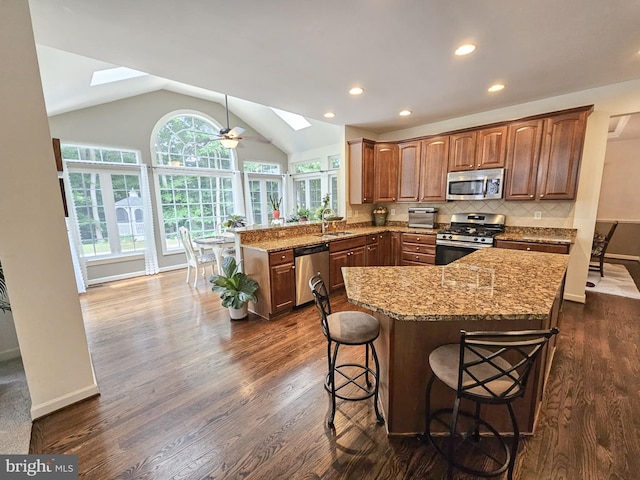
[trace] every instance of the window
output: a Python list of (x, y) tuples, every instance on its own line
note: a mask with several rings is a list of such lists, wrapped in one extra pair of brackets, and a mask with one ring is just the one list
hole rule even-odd
[(337, 212), (339, 207), (339, 202), (338, 179), (337, 170), (341, 167), (340, 155), (331, 155), (322, 159), (315, 159), (292, 164), (293, 176), (294, 202), (301, 207), (307, 208), (314, 214), (318, 215), (317, 209), (322, 206), (322, 200), (325, 194), (329, 194), (330, 198), (329, 206)]
[(236, 212), (234, 206), (234, 155), (232, 151), (223, 147), (218, 140), (212, 140), (220, 129), (213, 122), (197, 115), (183, 114), (171, 118), (158, 129), (155, 139), (155, 180), (160, 204), (158, 208), (165, 250), (181, 249), (178, 234), (179, 226), (187, 226), (194, 238), (211, 236), (217, 233), (221, 225), (231, 214), (241, 214), (245, 212)]
[[(244, 162), (243, 166), (245, 174), (245, 187), (247, 194), (247, 202), (249, 213), (248, 217), (249, 223), (267, 225), (273, 220), (273, 212), (271, 206), (268, 201), (269, 195), (274, 195), (279, 198), (283, 197), (282, 179), (280, 174), (280, 166), (277, 164), (273, 164), (254, 162)], [(284, 211), (282, 211), (280, 216), (284, 218)], [(284, 210), (284, 206), (280, 208)]]
[(136, 253), (143, 253), (145, 249), (143, 203), (139, 158), (137, 152), (88, 146), (62, 145), (61, 150), (67, 170), (83, 257), (110, 257)]

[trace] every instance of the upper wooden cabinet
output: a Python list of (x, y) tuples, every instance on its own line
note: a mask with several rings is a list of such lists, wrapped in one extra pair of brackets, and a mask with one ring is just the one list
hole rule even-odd
[(349, 198), (350, 204), (374, 203), (374, 156), (375, 142), (368, 139), (348, 140), (349, 168)]
[(533, 120), (531, 121), (519, 122), (509, 125), (508, 132), (506, 171), (506, 178), (504, 192), (504, 199), (509, 200), (533, 200), (535, 196), (542, 135), (545, 120)]
[(507, 140), (507, 135), (508, 127), (504, 125), (499, 127), (484, 129), (477, 131), (476, 156), (476, 163), (475, 168), (480, 169), (501, 168), (505, 166), (505, 159)]
[(421, 141), (412, 141), (414, 142), (403, 143), (399, 144), (399, 158), (398, 181), (397, 202), (415, 202), (419, 200), (421, 161)]
[(448, 171), (452, 172), (457, 171), (474, 170), (476, 162), (475, 158), (477, 135), (477, 131), (468, 131), (460, 133), (449, 135), (449, 166)]
[(537, 197), (541, 200), (559, 200), (574, 199), (576, 195), (578, 176), (586, 127), (586, 118), (589, 113), (584, 111), (555, 116), (545, 120), (545, 127), (543, 137), (538, 175)]
[(398, 145), (394, 143), (376, 143), (374, 153), (374, 202), (395, 202), (397, 198), (398, 180)]
[(505, 200), (570, 200), (576, 197), (577, 183), (587, 117), (591, 109), (582, 109), (574, 112), (552, 116), (548, 118), (514, 123), (509, 126), (507, 154), (506, 158), (507, 174), (505, 186)]
[(449, 152), (449, 136), (440, 136), (421, 141), (421, 161), (420, 190), (419, 201), (424, 202), (429, 202), (446, 201), (446, 183)]

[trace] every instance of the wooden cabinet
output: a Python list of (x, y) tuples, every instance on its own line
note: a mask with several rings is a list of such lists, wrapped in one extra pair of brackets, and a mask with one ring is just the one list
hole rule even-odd
[(519, 250), (543, 252), (551, 253), (568, 254), (570, 249), (570, 244), (554, 244), (548, 243), (526, 242), (522, 241), (500, 240), (496, 239), (495, 246), (498, 248), (514, 249)]
[(476, 162), (475, 169), (503, 168), (505, 164), (508, 126), (503, 125), (497, 127), (484, 129), (477, 131), (476, 156)]
[(378, 234), (371, 234), (366, 236), (365, 243), (365, 266), (377, 266), (381, 265), (380, 258), (382, 252), (379, 246), (379, 239)]
[(419, 198), (421, 202), (431, 202), (446, 201), (446, 186), (449, 152), (449, 136), (438, 136), (421, 141), (421, 161), (420, 184), (420, 191)]
[(586, 127), (586, 119), (591, 110), (586, 108), (580, 110), (552, 116), (548, 118), (514, 123), (509, 126), (507, 154), (507, 176), (505, 186), (505, 200), (570, 200), (576, 197), (579, 170)]
[(421, 164), (421, 141), (415, 141), (413, 142), (403, 143), (399, 144), (398, 190), (397, 191), (397, 202), (416, 202), (419, 200), (420, 190)]
[(374, 156), (375, 142), (367, 139), (349, 140), (348, 143), (349, 169), (349, 198), (350, 204), (374, 203)]
[(449, 163), (448, 172), (474, 170), (476, 162), (475, 158), (477, 135), (476, 130), (449, 135)]
[(330, 250), (330, 271), (329, 290), (333, 291), (344, 287), (344, 282), (341, 269), (343, 267), (365, 266), (366, 260), (365, 245), (366, 243), (365, 236), (362, 236), (353, 238), (331, 242), (329, 245)]
[(436, 236), (431, 234), (424, 234), (402, 233), (402, 265), (435, 265), (435, 253)]
[(576, 198), (577, 182), (585, 132), (587, 112), (582, 111), (556, 116), (546, 119), (543, 137), (538, 175), (538, 183), (537, 194), (539, 200), (563, 200)]
[(243, 248), (243, 260), (244, 270), (248, 275), (259, 283), (259, 288), (256, 294), (258, 301), (249, 303), (249, 310), (265, 318), (269, 319), (291, 310), (295, 303), (295, 274), (293, 249), (269, 253), (249, 248)]
[(398, 145), (394, 143), (376, 143), (374, 151), (374, 202), (395, 202), (397, 197), (398, 181)]
[(394, 266), (397, 264), (394, 262), (393, 251), (393, 237), (391, 232), (385, 232), (378, 234), (378, 260), (380, 266)]
[(533, 200), (535, 196), (542, 135), (544, 126), (544, 120), (532, 120), (510, 124), (508, 128), (506, 171), (506, 178), (504, 192), (504, 200)]

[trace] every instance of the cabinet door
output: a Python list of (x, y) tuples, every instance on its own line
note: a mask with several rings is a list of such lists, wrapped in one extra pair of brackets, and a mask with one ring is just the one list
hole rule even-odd
[(537, 194), (539, 200), (556, 200), (575, 199), (578, 175), (586, 126), (586, 120), (587, 112), (576, 112), (557, 116), (546, 119), (538, 175), (538, 185)]
[(348, 249), (344, 251), (330, 253), (330, 275), (329, 290), (332, 291), (344, 287), (344, 283), (341, 268), (349, 266), (348, 262), (350, 257)]
[(418, 201), (419, 197), (420, 170), (421, 150), (421, 142), (417, 141), (399, 145), (398, 191), (397, 202), (413, 202)]
[(519, 122), (509, 125), (508, 132), (506, 163), (506, 180), (504, 192), (505, 200), (533, 200), (535, 197), (537, 177), (544, 120), (534, 120), (530, 121)]
[(379, 256), (380, 251), (379, 250), (377, 242), (376, 244), (371, 244), (366, 246), (365, 255), (365, 266), (376, 266), (380, 265)]
[(391, 232), (391, 261), (390, 266), (397, 266), (401, 265), (401, 254), (402, 248), (401, 250), (402, 240), (402, 233), (398, 232)]
[(272, 313), (290, 309), (294, 306), (295, 298), (295, 272), (293, 263), (289, 263), (270, 267), (271, 298), (272, 304)]
[(398, 148), (397, 144), (385, 143), (377, 143), (375, 146), (374, 163), (374, 176), (375, 180), (374, 197), (374, 202), (395, 202), (397, 197), (398, 179)]
[(374, 195), (374, 146), (375, 142), (365, 139), (348, 141), (349, 160), (349, 198), (351, 204), (373, 203)]
[(475, 156), (477, 131), (471, 131), (450, 135), (449, 138), (449, 165), (448, 170), (449, 172), (470, 170), (475, 170)]
[(349, 255), (348, 266), (353, 267), (360, 267), (366, 265), (366, 246), (361, 246), (363, 247), (358, 247), (353, 249), (349, 251)]
[(528, 251), (532, 251), (563, 254), (568, 254), (570, 249), (570, 245), (564, 244), (555, 244), (543, 243), (527, 242), (504, 240), (496, 240), (496, 247), (499, 248), (512, 249)]
[(507, 125), (503, 126), (481, 130), (477, 132), (476, 157), (476, 169), (501, 168), (505, 166), (506, 143), (507, 131)]
[(421, 157), (420, 190), (420, 202), (441, 201), (446, 201), (446, 183), (449, 154), (449, 136), (441, 136), (425, 140), (421, 142)]
[(378, 255), (379, 265), (384, 266), (394, 266), (392, 251), (392, 236), (391, 232), (385, 232), (378, 235)]

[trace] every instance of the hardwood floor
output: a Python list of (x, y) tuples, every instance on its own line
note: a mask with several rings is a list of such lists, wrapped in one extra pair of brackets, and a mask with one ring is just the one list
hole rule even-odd
[[(384, 427), (377, 425), (371, 402), (338, 403), (334, 431), (325, 426), (330, 403), (322, 385), (326, 367), (326, 345), (314, 306), (270, 322), (253, 316), (246, 322), (230, 322), (218, 298), (201, 282), (196, 290), (184, 283), (184, 270), (92, 287), (81, 299), (90, 347), (102, 395), (34, 421), (30, 453), (78, 454), (81, 478), (92, 479), (309, 479), (443, 479), (447, 467), (433, 449), (413, 438), (387, 438)], [(514, 477), (520, 479), (634, 479), (640, 471), (640, 300), (589, 293), (587, 305), (564, 302), (556, 356), (535, 435), (522, 440)], [(332, 300), (335, 310), (355, 308), (341, 295)]]

